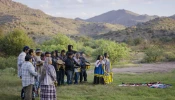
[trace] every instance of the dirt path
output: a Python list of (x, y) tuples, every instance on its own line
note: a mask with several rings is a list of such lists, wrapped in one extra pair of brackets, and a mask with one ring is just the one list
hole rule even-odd
[[(175, 62), (164, 62), (162, 63), (147, 64), (140, 64), (136, 65), (139, 67), (135, 67), (121, 68), (114, 68), (112, 69), (113, 73), (131, 73), (135, 74), (144, 73), (161, 72), (161, 73), (168, 72), (169, 72), (175, 69)], [(92, 73), (93, 73), (93, 70), (91, 70), (87, 72)]]
[(173, 70), (174, 68), (175, 70), (175, 62), (163, 62), (165, 63), (161, 63), (149, 64), (139, 64), (138, 67), (134, 67), (124, 68), (113, 68), (112, 72), (113, 71), (115, 73), (147, 73), (156, 72), (160, 72), (164, 73), (165, 72), (169, 72)]

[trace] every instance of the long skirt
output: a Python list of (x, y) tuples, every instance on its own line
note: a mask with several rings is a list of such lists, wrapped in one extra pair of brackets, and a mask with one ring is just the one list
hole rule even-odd
[(104, 77), (103, 79), (104, 74), (104, 70), (102, 64), (101, 64), (97, 67), (95, 67), (94, 72), (94, 84), (104, 84)]
[(40, 91), (41, 95), (40, 93), (41, 100), (56, 100), (56, 90), (55, 86), (51, 85), (41, 85), (41, 93)]

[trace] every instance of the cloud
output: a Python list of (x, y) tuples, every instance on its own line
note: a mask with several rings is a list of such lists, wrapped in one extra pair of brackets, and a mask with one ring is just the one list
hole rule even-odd
[(83, 0), (77, 0), (77, 2), (82, 3), (83, 3)]
[(44, 4), (40, 4), (40, 7), (43, 9), (47, 9), (51, 8), (51, 4), (52, 6), (51, 1), (52, 0), (45, 0)]
[[(152, 14), (158, 11), (157, 10), (160, 6), (160, 12), (163, 14), (167, 13), (167, 11), (172, 12), (172, 14), (173, 14), (175, 7), (173, 4), (175, 3), (175, 0), (12, 0), (15, 1), (20, 2), (27, 5), (32, 8), (43, 10), (46, 13), (55, 16), (67, 17), (72, 18), (78, 17), (87, 18), (95, 16), (111, 10), (123, 9), (130, 10), (137, 13), (141, 13)], [(146, 6), (150, 5), (149, 6), (149, 7)], [(166, 4), (166, 8), (165, 6)], [(168, 10), (169, 8), (170, 10)], [(165, 8), (162, 8), (163, 7)], [(171, 6), (171, 9), (170, 8)]]

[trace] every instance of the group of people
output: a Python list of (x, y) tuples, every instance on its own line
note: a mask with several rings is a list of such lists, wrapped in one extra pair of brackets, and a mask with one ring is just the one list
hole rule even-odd
[(48, 52), (43, 53), (41, 49), (37, 49), (35, 50), (31, 49), (27, 46), (24, 47), (22, 52), (19, 54), (18, 59), (17, 66), (18, 64), (18, 75), (22, 80), (22, 84), (23, 88), (21, 93), (21, 97), (25, 100), (33, 100), (35, 97), (40, 95), (40, 99), (43, 100), (56, 100), (56, 86), (64, 85), (64, 77), (66, 74), (67, 78), (67, 84), (69, 85), (74, 83), (75, 84), (79, 84), (79, 82), (87, 81), (87, 74), (86, 72), (87, 66), (90, 66), (90, 64), (85, 58), (85, 54), (82, 52), (77, 52), (73, 50), (73, 46), (72, 45), (68, 45), (68, 51), (63, 50), (62, 49), (60, 55), (57, 50), (50, 52), (52, 53)]
[(112, 82), (113, 82), (113, 74), (111, 70), (112, 68), (111, 67), (111, 63), (109, 59), (109, 55), (106, 53), (104, 53), (104, 56), (100, 55), (98, 55), (97, 60), (95, 63), (94, 76), (94, 84), (108, 84)]

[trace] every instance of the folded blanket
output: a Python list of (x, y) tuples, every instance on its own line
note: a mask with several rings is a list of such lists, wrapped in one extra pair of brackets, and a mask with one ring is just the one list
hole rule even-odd
[(173, 85), (168, 84), (164, 84), (160, 82), (151, 82), (149, 83), (123, 83), (118, 86), (147, 86), (151, 88), (167, 88)]

